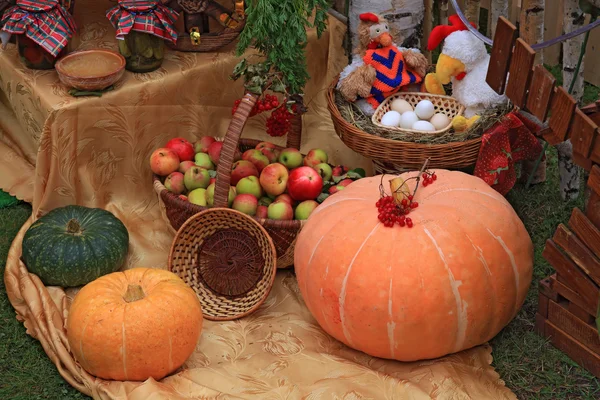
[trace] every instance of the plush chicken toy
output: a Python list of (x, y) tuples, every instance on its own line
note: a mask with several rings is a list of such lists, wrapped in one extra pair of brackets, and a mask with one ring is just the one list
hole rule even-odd
[(443, 25), (435, 27), (432, 31), (428, 43), (428, 50), (432, 51), (444, 40), (444, 44), (436, 66), (436, 72), (428, 74), (425, 78), (425, 87), (428, 92), (434, 94), (446, 94), (443, 85), (452, 82), (452, 96), (467, 108), (462, 116), (456, 117), (453, 121), (453, 125), (456, 131), (466, 130), (476, 121), (484, 110), (498, 105), (507, 101), (506, 96), (497, 94), (486, 82), (486, 77), (490, 59), (483, 42), (470, 32), (457, 15), (449, 16), (450, 26)]
[(416, 49), (401, 48), (394, 44), (388, 25), (384, 18), (372, 13), (364, 13), (359, 16), (360, 21), (358, 29), (359, 39), (359, 44), (354, 52), (353, 62), (342, 71), (337, 87), (341, 94), (347, 101), (356, 102), (357, 106), (368, 116), (373, 115), (377, 107), (389, 96), (397, 92), (403, 87), (413, 84), (421, 83), (427, 70), (428, 60)]

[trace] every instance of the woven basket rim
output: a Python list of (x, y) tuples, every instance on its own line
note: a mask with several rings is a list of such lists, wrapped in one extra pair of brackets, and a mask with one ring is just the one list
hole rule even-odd
[(383, 125), (377, 120), (379, 115), (386, 106), (393, 101), (398, 98), (413, 96), (425, 97), (431, 99), (437, 99), (446, 101), (458, 105), (458, 111), (454, 117), (462, 115), (465, 109), (465, 107), (458, 102), (455, 98), (445, 95), (432, 94), (424, 92), (398, 92), (386, 98), (376, 109), (371, 119), (374, 125), (393, 131), (402, 132), (410, 134), (420, 135), (439, 136), (449, 131), (452, 127), (452, 121), (444, 129), (428, 132), (421, 131), (410, 129), (406, 129), (398, 127), (391, 127)]
[[(206, 313), (207, 307), (203, 304), (200, 296), (198, 295), (199, 300), (201, 303), (203, 314), (203, 318), (213, 321), (225, 321), (239, 319), (254, 312), (262, 305), (269, 295), (275, 280), (277, 269), (277, 255), (275, 246), (269, 234), (261, 224), (253, 218), (243, 213), (233, 209), (227, 208), (210, 208), (195, 214), (184, 222), (177, 232), (172, 242), (169, 253), (168, 262), (168, 270), (172, 272), (173, 268), (173, 256), (177, 243), (195, 219), (205, 218), (206, 216), (216, 212), (225, 212), (231, 214), (232, 218), (238, 218), (246, 221), (246, 223), (255, 225), (261, 233), (266, 239), (269, 244), (270, 249), (273, 255), (272, 259), (273, 263), (270, 276), (263, 275), (262, 280), (267, 282), (268, 288), (262, 295), (260, 299), (247, 311), (237, 314), (225, 317), (214, 316)], [(230, 301), (242, 303), (240, 301), (248, 296), (240, 296)]]

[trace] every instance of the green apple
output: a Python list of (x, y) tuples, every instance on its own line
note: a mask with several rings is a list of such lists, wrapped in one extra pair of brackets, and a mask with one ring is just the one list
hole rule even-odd
[(328, 156), (326, 152), (320, 149), (311, 149), (308, 153), (304, 159), (304, 165), (307, 166), (314, 167), (322, 163), (328, 163)]
[(196, 166), (192, 166), (194, 167), (189, 168), (184, 175), (184, 184), (188, 191), (191, 191), (195, 189), (200, 188), (206, 189), (210, 182), (210, 176), (208, 170), (204, 168)]
[(197, 153), (195, 156), (195, 164), (208, 170), (214, 170), (215, 166), (212, 162), (209, 155), (206, 153)]
[[(208, 206), (209, 207), (213, 207), (214, 203), (214, 194), (216, 185), (215, 183), (211, 183), (206, 190), (206, 199)], [(230, 186), (228, 197), (228, 206), (231, 207), (234, 199), (236, 195), (236, 191), (234, 187)]]
[(303, 157), (299, 150), (292, 148), (288, 148), (281, 151), (279, 157), (279, 163), (283, 164), (286, 168), (290, 170), (301, 166), (303, 161)]
[(254, 195), (258, 200), (263, 195), (263, 191), (259, 181), (259, 178), (255, 176), (248, 176), (243, 178), (237, 183), (236, 188), (236, 192), (239, 196), (239, 194), (249, 194)]
[(323, 181), (331, 181), (331, 179), (333, 175), (333, 170), (331, 166), (329, 164), (325, 163), (321, 163), (317, 165), (314, 168), (319, 174), (322, 177)]
[(261, 197), (259, 200), (259, 205), (266, 206), (270, 205), (273, 201), (274, 200), (268, 197)]
[(189, 202), (197, 205), (206, 207), (207, 206), (206, 197), (206, 189), (202, 188), (198, 188), (193, 190), (188, 194), (188, 200)]
[(311, 214), (320, 204), (313, 200), (307, 200), (302, 202), (296, 207), (295, 214), (295, 219), (300, 220), (307, 220)]
[(294, 212), (292, 207), (289, 203), (282, 201), (277, 201), (270, 204), (267, 211), (269, 219), (280, 220), (292, 220), (294, 216)]

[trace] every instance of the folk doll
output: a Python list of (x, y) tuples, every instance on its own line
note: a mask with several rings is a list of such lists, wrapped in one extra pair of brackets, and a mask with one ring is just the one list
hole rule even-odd
[(6, 10), (0, 22), (2, 29), (2, 41), (7, 42), (11, 35), (16, 35), (16, 40), (20, 57), (25, 66), (32, 69), (52, 69), (57, 59), (66, 52), (66, 46), (76, 31), (76, 25), (70, 13), (56, 0), (17, 0), (15, 5)]
[(130, 0), (119, 0), (118, 5), (110, 9), (107, 13), (107, 17), (115, 28), (120, 52), (126, 60), (126, 70), (142, 73), (154, 71), (161, 66), (164, 55), (164, 39), (175, 43), (178, 37), (174, 24), (178, 17), (178, 13), (172, 9), (163, 5), (157, 0), (140, 1)]

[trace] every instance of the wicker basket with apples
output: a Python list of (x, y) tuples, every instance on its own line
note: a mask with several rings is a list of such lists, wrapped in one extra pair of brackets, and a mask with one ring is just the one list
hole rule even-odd
[(294, 145), (300, 144), (301, 121), (295, 121), (288, 134), (287, 148), (282, 148), (271, 143), (248, 139), (239, 139), (240, 128), (238, 133), (233, 133), (231, 125), (224, 141), (206, 135), (193, 144), (182, 138), (171, 139), (165, 146), (154, 151), (150, 159), (150, 165), (154, 175), (154, 186), (165, 206), (166, 215), (174, 229), (178, 230), (189, 217), (210, 207), (229, 207), (253, 217), (262, 224), (274, 241), (278, 256), (278, 267), (283, 268), (293, 265), (293, 243), (304, 222), (325, 198), (343, 189), (355, 180), (365, 176), (365, 172), (360, 169), (350, 171), (347, 167), (330, 165), (327, 153), (320, 149), (312, 149), (304, 156)]

